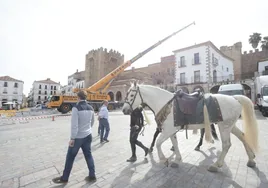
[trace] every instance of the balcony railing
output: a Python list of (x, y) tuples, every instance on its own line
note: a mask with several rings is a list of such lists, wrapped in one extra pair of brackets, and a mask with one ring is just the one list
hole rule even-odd
[[(196, 84), (198, 84), (207, 83), (208, 81), (206, 76), (194, 77), (193, 75), (192, 77), (188, 77), (181, 79), (179, 78), (177, 79), (175, 84), (178, 85)], [(227, 82), (234, 81), (234, 75), (230, 75), (228, 76), (211, 77), (210, 80), (212, 83)]]

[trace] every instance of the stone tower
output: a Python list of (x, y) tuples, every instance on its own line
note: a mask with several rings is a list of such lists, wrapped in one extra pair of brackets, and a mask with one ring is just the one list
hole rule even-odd
[(104, 50), (102, 47), (96, 50), (92, 50), (86, 55), (85, 68), (85, 86), (86, 88), (90, 86), (99, 80), (113, 70), (120, 65), (124, 63), (124, 55), (120, 54), (120, 53), (113, 50), (111, 49), (108, 53), (106, 47)]
[(227, 56), (233, 59), (234, 59), (233, 66), (234, 64), (234, 76), (236, 81), (240, 81), (241, 80), (242, 68), (242, 44), (241, 42), (237, 42), (232, 46), (222, 46), (220, 47), (220, 51), (221, 51)]

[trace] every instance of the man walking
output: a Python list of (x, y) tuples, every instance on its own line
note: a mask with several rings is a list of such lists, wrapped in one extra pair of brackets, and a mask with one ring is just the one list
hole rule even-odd
[(132, 156), (126, 161), (129, 162), (134, 162), (137, 160), (136, 151), (136, 145), (140, 147), (144, 150), (145, 154), (146, 157), (148, 155), (149, 149), (143, 145), (140, 141), (136, 140), (138, 139), (138, 136), (141, 130), (144, 126), (144, 119), (142, 113), (142, 107), (138, 107), (131, 113), (130, 128), (130, 137), (129, 139), (131, 147), (132, 152)]
[[(98, 120), (99, 118), (100, 134), (100, 143), (103, 143), (105, 140), (105, 142), (109, 142), (108, 137), (110, 129), (110, 127), (108, 119), (108, 111), (107, 107), (108, 105), (108, 101), (104, 100), (106, 101), (103, 101), (103, 105), (101, 106), (98, 116), (99, 116)], [(104, 133), (104, 129), (105, 131), (105, 136)]]
[(69, 146), (66, 158), (65, 166), (62, 177), (53, 178), (55, 179), (51, 180), (55, 183), (68, 183), (68, 181), (72, 168), (75, 158), (80, 148), (82, 148), (83, 153), (89, 170), (89, 176), (85, 178), (88, 181), (96, 181), (94, 161), (91, 153), (92, 131), (91, 129), (94, 123), (94, 110), (86, 101), (87, 94), (83, 91), (79, 91), (77, 95), (78, 97), (78, 103), (72, 108), (71, 125), (71, 138), (69, 142)]

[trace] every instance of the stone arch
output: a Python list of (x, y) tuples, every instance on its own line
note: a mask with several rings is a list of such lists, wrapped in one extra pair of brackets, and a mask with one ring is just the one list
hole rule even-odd
[(243, 85), (245, 91), (245, 95), (249, 98), (251, 99), (251, 87), (248, 85), (243, 83), (242, 85)]
[(111, 101), (114, 101), (114, 94), (111, 90), (109, 93), (108, 91), (108, 95), (110, 96)]
[(117, 91), (116, 96), (116, 101), (121, 101), (122, 99), (122, 95), (121, 91)]
[(218, 92), (220, 85), (216, 85), (214, 86), (210, 89), (210, 93), (214, 93), (212, 94), (218, 93)]
[(199, 86), (195, 86), (193, 89), (193, 93), (194, 92), (198, 89), (200, 90), (200, 92), (204, 93), (204, 90), (202, 86), (198, 85)]

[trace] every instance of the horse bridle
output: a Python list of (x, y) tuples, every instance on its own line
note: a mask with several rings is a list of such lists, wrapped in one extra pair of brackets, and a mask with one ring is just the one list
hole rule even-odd
[[(144, 103), (143, 100), (142, 95), (141, 95), (139, 87), (137, 85), (137, 89), (133, 90), (135, 89), (130, 89), (132, 90), (128, 91), (125, 99), (125, 103), (126, 103), (130, 106), (131, 110), (132, 112), (133, 110), (133, 106), (132, 108), (134, 101), (135, 101), (138, 94), (139, 94), (139, 95), (141, 99), (142, 105)], [(131, 101), (126, 100), (128, 99), (128, 95), (132, 92), (135, 92), (134, 97)]]
[[(146, 105), (155, 115), (155, 113), (151, 107), (145, 103), (144, 104), (143, 98), (140, 91), (139, 87), (137, 85), (137, 89), (133, 90), (135, 89), (131, 89), (131, 90), (127, 92), (125, 100), (125, 104), (126, 102), (130, 107), (132, 112), (133, 110), (133, 106), (132, 108), (134, 101), (135, 101), (138, 94), (139, 94), (139, 95), (141, 99), (141, 104), (143, 107), (143, 109)], [(133, 100), (129, 102), (127, 99), (130, 92), (135, 92)]]

